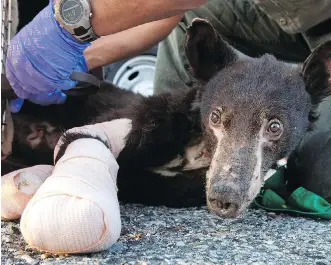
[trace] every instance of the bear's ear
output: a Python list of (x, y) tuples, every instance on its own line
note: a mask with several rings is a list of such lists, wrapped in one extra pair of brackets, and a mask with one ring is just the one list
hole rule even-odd
[(306, 85), (306, 89), (311, 96), (313, 104), (319, 103), (323, 99), (331, 94), (331, 39), (325, 42), (317, 47), (305, 61), (302, 68), (302, 75)]
[(185, 52), (190, 64), (191, 70), (195, 78), (201, 81), (208, 81), (216, 72), (237, 59), (237, 55), (234, 49), (231, 48), (221, 37), (207, 20), (197, 18), (192, 21), (191, 26), (187, 30), (185, 41)]

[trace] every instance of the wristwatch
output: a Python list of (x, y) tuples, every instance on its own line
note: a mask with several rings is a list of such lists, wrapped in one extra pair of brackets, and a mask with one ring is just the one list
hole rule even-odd
[(78, 41), (83, 42), (90, 42), (97, 39), (99, 37), (94, 33), (91, 22), (92, 12), (91, 7), (90, 0), (54, 0), (54, 16), (56, 21), (65, 29), (75, 37)]

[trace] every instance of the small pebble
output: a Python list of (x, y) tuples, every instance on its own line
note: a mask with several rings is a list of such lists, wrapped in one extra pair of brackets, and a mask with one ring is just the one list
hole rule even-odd
[(27, 255), (23, 255), (22, 254), (21, 259), (24, 259), (27, 263), (27, 264), (31, 265), (35, 265), (39, 263), (39, 260), (33, 258)]
[(276, 213), (275, 212), (267, 212), (266, 216), (267, 215), (272, 217), (276, 216)]
[(11, 241), (11, 239), (7, 236), (2, 236), (2, 239), (1, 240), (6, 243), (10, 243)]
[(24, 254), (24, 251), (22, 250), (20, 250), (14, 253), (15, 255), (20, 256)]
[(180, 241), (176, 243), (176, 245), (181, 247), (185, 246), (185, 243), (182, 241)]
[(15, 225), (11, 224), (9, 226), (9, 233), (11, 234), (15, 234), (19, 235), (20, 233), (19, 227), (18, 229)]
[(52, 255), (48, 253), (43, 253), (45, 254), (42, 254), (40, 258), (43, 260), (47, 259), (51, 257), (52, 257)]
[(124, 249), (123, 245), (119, 243), (116, 243), (112, 245), (110, 249), (111, 251), (115, 252), (119, 252), (123, 250)]
[(274, 212), (267, 212), (267, 214), (266, 215), (272, 218), (278, 219), (282, 217), (281, 215)]
[(25, 246), (25, 251), (34, 251), (36, 250), (28, 245)]

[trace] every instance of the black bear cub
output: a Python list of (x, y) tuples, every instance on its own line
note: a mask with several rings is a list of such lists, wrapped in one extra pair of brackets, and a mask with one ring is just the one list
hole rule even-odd
[[(201, 19), (195, 19), (187, 30), (185, 45), (186, 52), (197, 86), (186, 92), (156, 95), (147, 98), (119, 89), (108, 83), (103, 83), (100, 89), (95, 95), (76, 97), (69, 97), (65, 105), (44, 107), (26, 103), (20, 113), (13, 115), (15, 130), (12, 155), (2, 162), (4, 173), (18, 168), (44, 163), (53, 164), (52, 153), (55, 144), (64, 131), (74, 127), (121, 118), (128, 118), (132, 120), (132, 129), (126, 137), (126, 145), (118, 159), (120, 168), (118, 178), (119, 196), (121, 201), (156, 205), (164, 205), (176, 207), (201, 205), (206, 203), (211, 211), (222, 217), (236, 217), (251, 203), (263, 184), (265, 175), (277, 160), (287, 157), (291, 154), (307, 131), (312, 128), (314, 105), (330, 94), (330, 41), (321, 47), (318, 52), (307, 61), (303, 72), (301, 66), (294, 67), (277, 60), (272, 55), (265, 55), (259, 58), (242, 57), (222, 39), (209, 22)], [(68, 144), (78, 138), (91, 136), (82, 134), (74, 135), (66, 134), (66, 140), (54, 162), (63, 154)], [(318, 67), (310, 67), (318, 62)], [(315, 80), (323, 80), (323, 85)]]

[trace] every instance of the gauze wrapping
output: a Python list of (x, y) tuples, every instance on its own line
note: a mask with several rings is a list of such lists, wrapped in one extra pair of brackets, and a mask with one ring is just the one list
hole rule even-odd
[[(56, 253), (81, 253), (102, 251), (110, 247), (119, 238), (121, 229), (120, 211), (118, 202), (116, 185), (118, 166), (114, 155), (100, 140), (84, 138), (72, 142), (67, 148), (65, 153), (56, 164), (51, 176), (47, 179), (27, 205), (21, 217), (21, 231), (26, 242), (32, 247), (45, 251)], [(131, 129), (131, 120), (122, 119), (109, 122), (68, 130), (72, 132), (86, 132), (97, 136), (106, 141), (117, 156), (124, 146), (124, 138)], [(59, 151), (57, 146), (55, 154)], [(60, 138), (59, 145), (63, 142)]]

